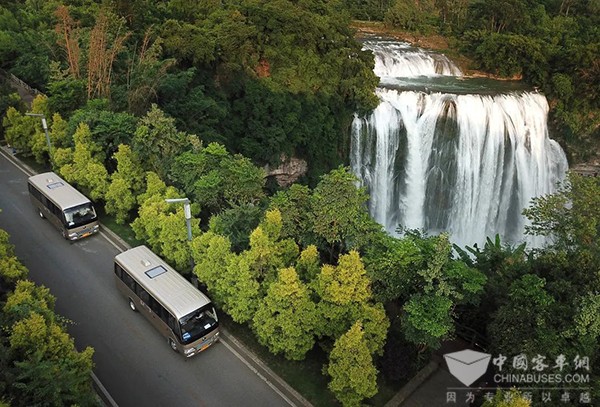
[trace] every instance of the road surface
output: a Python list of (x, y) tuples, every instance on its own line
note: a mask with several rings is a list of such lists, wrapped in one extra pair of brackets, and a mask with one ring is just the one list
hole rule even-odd
[(30, 279), (49, 288), (56, 299), (56, 312), (74, 322), (68, 328), (79, 350), (89, 345), (94, 347), (94, 372), (119, 406), (289, 406), (290, 402), (282, 397), (223, 343), (218, 343), (197, 356), (187, 359), (172, 351), (165, 340), (142, 315), (130, 311), (126, 299), (118, 293), (113, 283), (112, 259), (120, 250), (101, 234), (74, 243), (66, 241), (48, 221), (40, 218), (29, 201), (26, 183), (27, 176), (0, 153), (0, 227), (9, 233), (19, 258), (30, 271)]

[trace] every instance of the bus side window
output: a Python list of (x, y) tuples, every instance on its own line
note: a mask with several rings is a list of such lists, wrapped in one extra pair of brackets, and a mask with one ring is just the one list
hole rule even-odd
[(169, 312), (168, 314), (168, 325), (173, 331), (175, 333), (179, 335), (179, 327), (178, 322)]
[(136, 284), (136, 291), (135, 289), (136, 294), (145, 304), (149, 304), (150, 302), (150, 297), (147, 291), (144, 289), (138, 284)]
[(136, 292), (136, 286), (137, 284), (133, 279), (128, 273), (124, 272), (123, 275), (123, 280), (128, 287), (134, 292)]
[(51, 210), (54, 214), (56, 216), (60, 219), (62, 220), (63, 219), (62, 212), (53, 202), (49, 201), (48, 202), (51, 207)]
[(42, 202), (42, 195), (33, 185), (29, 184), (28, 183), (28, 188), (31, 195), (36, 199), (41, 202)]
[(123, 278), (123, 271), (121, 267), (117, 264), (115, 263), (114, 267), (114, 271), (117, 276), (122, 280)]
[(158, 316), (166, 323), (167, 323), (167, 321), (165, 315), (168, 315), (168, 313), (164, 307), (157, 301), (153, 298), (151, 298), (150, 306), (153, 312)]

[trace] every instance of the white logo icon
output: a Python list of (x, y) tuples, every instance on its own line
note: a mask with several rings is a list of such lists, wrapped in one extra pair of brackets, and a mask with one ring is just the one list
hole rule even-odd
[(487, 370), (490, 360), (491, 354), (478, 352), (467, 349), (462, 351), (446, 354), (444, 356), (449, 369), (450, 373), (466, 386), (469, 386), (479, 378), (484, 375)]

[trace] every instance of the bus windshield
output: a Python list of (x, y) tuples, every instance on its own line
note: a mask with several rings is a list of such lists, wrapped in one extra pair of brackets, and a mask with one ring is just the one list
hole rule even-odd
[(213, 330), (217, 327), (218, 321), (215, 310), (210, 303), (205, 306), (179, 319), (181, 329), (182, 339), (183, 343), (189, 343), (199, 339)]
[(97, 216), (93, 206), (91, 203), (88, 203), (70, 208), (64, 210), (64, 214), (66, 222), (66, 224), (69, 229), (81, 226), (95, 220)]

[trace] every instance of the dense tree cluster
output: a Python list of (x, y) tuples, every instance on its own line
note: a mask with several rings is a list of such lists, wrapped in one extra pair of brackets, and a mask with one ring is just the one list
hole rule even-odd
[[(582, 17), (592, 2), (489, 2), (489, 8), (468, 0), (411, 2), (402, 0), (329, 3), (317, 1), (262, 0), (149, 2), (141, 1), (104, 3), (4, 2), (0, 9), (0, 64), (48, 93), (35, 99), (29, 110), (47, 117), (52, 148), (49, 152), (39, 118), (24, 116), (25, 109), (7, 92), (0, 98), (5, 138), (19, 153), (47, 163), (122, 223), (130, 222), (136, 236), (179, 269), (186, 270), (191, 252), (196, 264), (193, 270), (216, 303), (237, 322), (248, 324), (264, 347), (291, 360), (300, 360), (317, 345), (329, 354), (329, 361), (323, 372), (331, 378), (329, 388), (344, 405), (356, 405), (377, 393), (377, 370), (391, 380), (406, 379), (442, 342), (460, 334), (460, 326), (477, 330), (492, 352), (555, 352), (587, 354), (597, 365), (600, 312), (597, 241), (600, 191), (597, 180), (574, 177), (556, 194), (537, 198), (526, 212), (530, 233), (554, 238), (552, 246), (536, 250), (503, 245), (498, 238), (488, 240), (484, 247), (453, 248), (447, 235), (427, 236), (418, 231), (406, 231), (401, 238), (387, 235), (366, 211), (367, 195), (347, 169), (337, 165), (345, 155), (344, 135), (352, 112), (373, 107), (376, 80), (371, 71), (372, 57), (360, 51), (347, 26), (346, 11), (416, 30), (439, 26), (460, 36), (479, 63), (505, 74), (519, 73), (555, 96), (554, 111), (566, 124), (580, 113), (593, 121), (594, 100), (573, 95), (597, 93), (595, 58), (594, 16)], [(0, 235), (0, 267), (2, 278), (14, 292), (5, 303), (25, 301), (29, 312), (21, 325), (6, 307), (8, 330), (1, 345), (0, 364), (27, 348), (26, 326), (38, 327), (31, 337), (58, 336), (61, 351), (72, 349), (56, 319), (50, 316), (51, 296), (21, 279), (26, 273)], [(256, 163), (277, 162), (282, 154), (307, 157), (313, 170), (311, 186), (297, 184), (268, 196), (264, 170)], [(184, 196), (192, 201), (193, 242), (187, 242), (183, 208), (164, 201)], [(9, 380), (42, 380), (47, 376), (28, 359)], [(91, 353), (63, 360), (71, 371), (84, 372), (91, 364)], [(65, 375), (63, 383), (76, 393), (83, 384)]]
[(22, 406), (41, 405), (74, 405), (87, 406), (98, 405), (91, 379), (93, 349), (87, 348), (81, 352), (76, 351), (73, 339), (66, 333), (65, 320), (54, 313), (54, 298), (46, 287), (38, 286), (27, 280), (28, 271), (15, 256), (14, 249), (9, 242), (9, 236), (4, 230), (0, 231), (0, 405)]
[[(11, 72), (49, 95), (48, 104), (52, 111), (67, 116), (93, 99), (107, 99), (109, 110), (143, 117), (155, 103), (184, 132), (196, 134), (206, 143), (216, 142), (261, 164), (278, 164), (282, 154), (308, 159), (311, 179), (344, 161), (347, 155), (346, 134), (354, 112), (372, 109), (377, 102), (373, 92), (378, 80), (372, 72), (373, 58), (354, 40), (347, 15), (339, 5), (320, 1), (260, 0), (239, 0), (223, 2), (182, 2), (174, 0), (156, 3), (147, 1), (88, 3), (53, 0), (41, 3), (9, 1), (0, 6), (0, 67)], [(138, 129), (135, 136), (152, 156), (159, 149), (179, 149), (186, 141), (173, 134), (144, 146), (165, 123), (154, 122), (153, 114), (148, 114), (147, 129)], [(112, 128), (117, 139), (112, 148), (132, 140), (122, 138), (130, 127)], [(102, 117), (87, 117), (94, 121), (104, 121)]]

